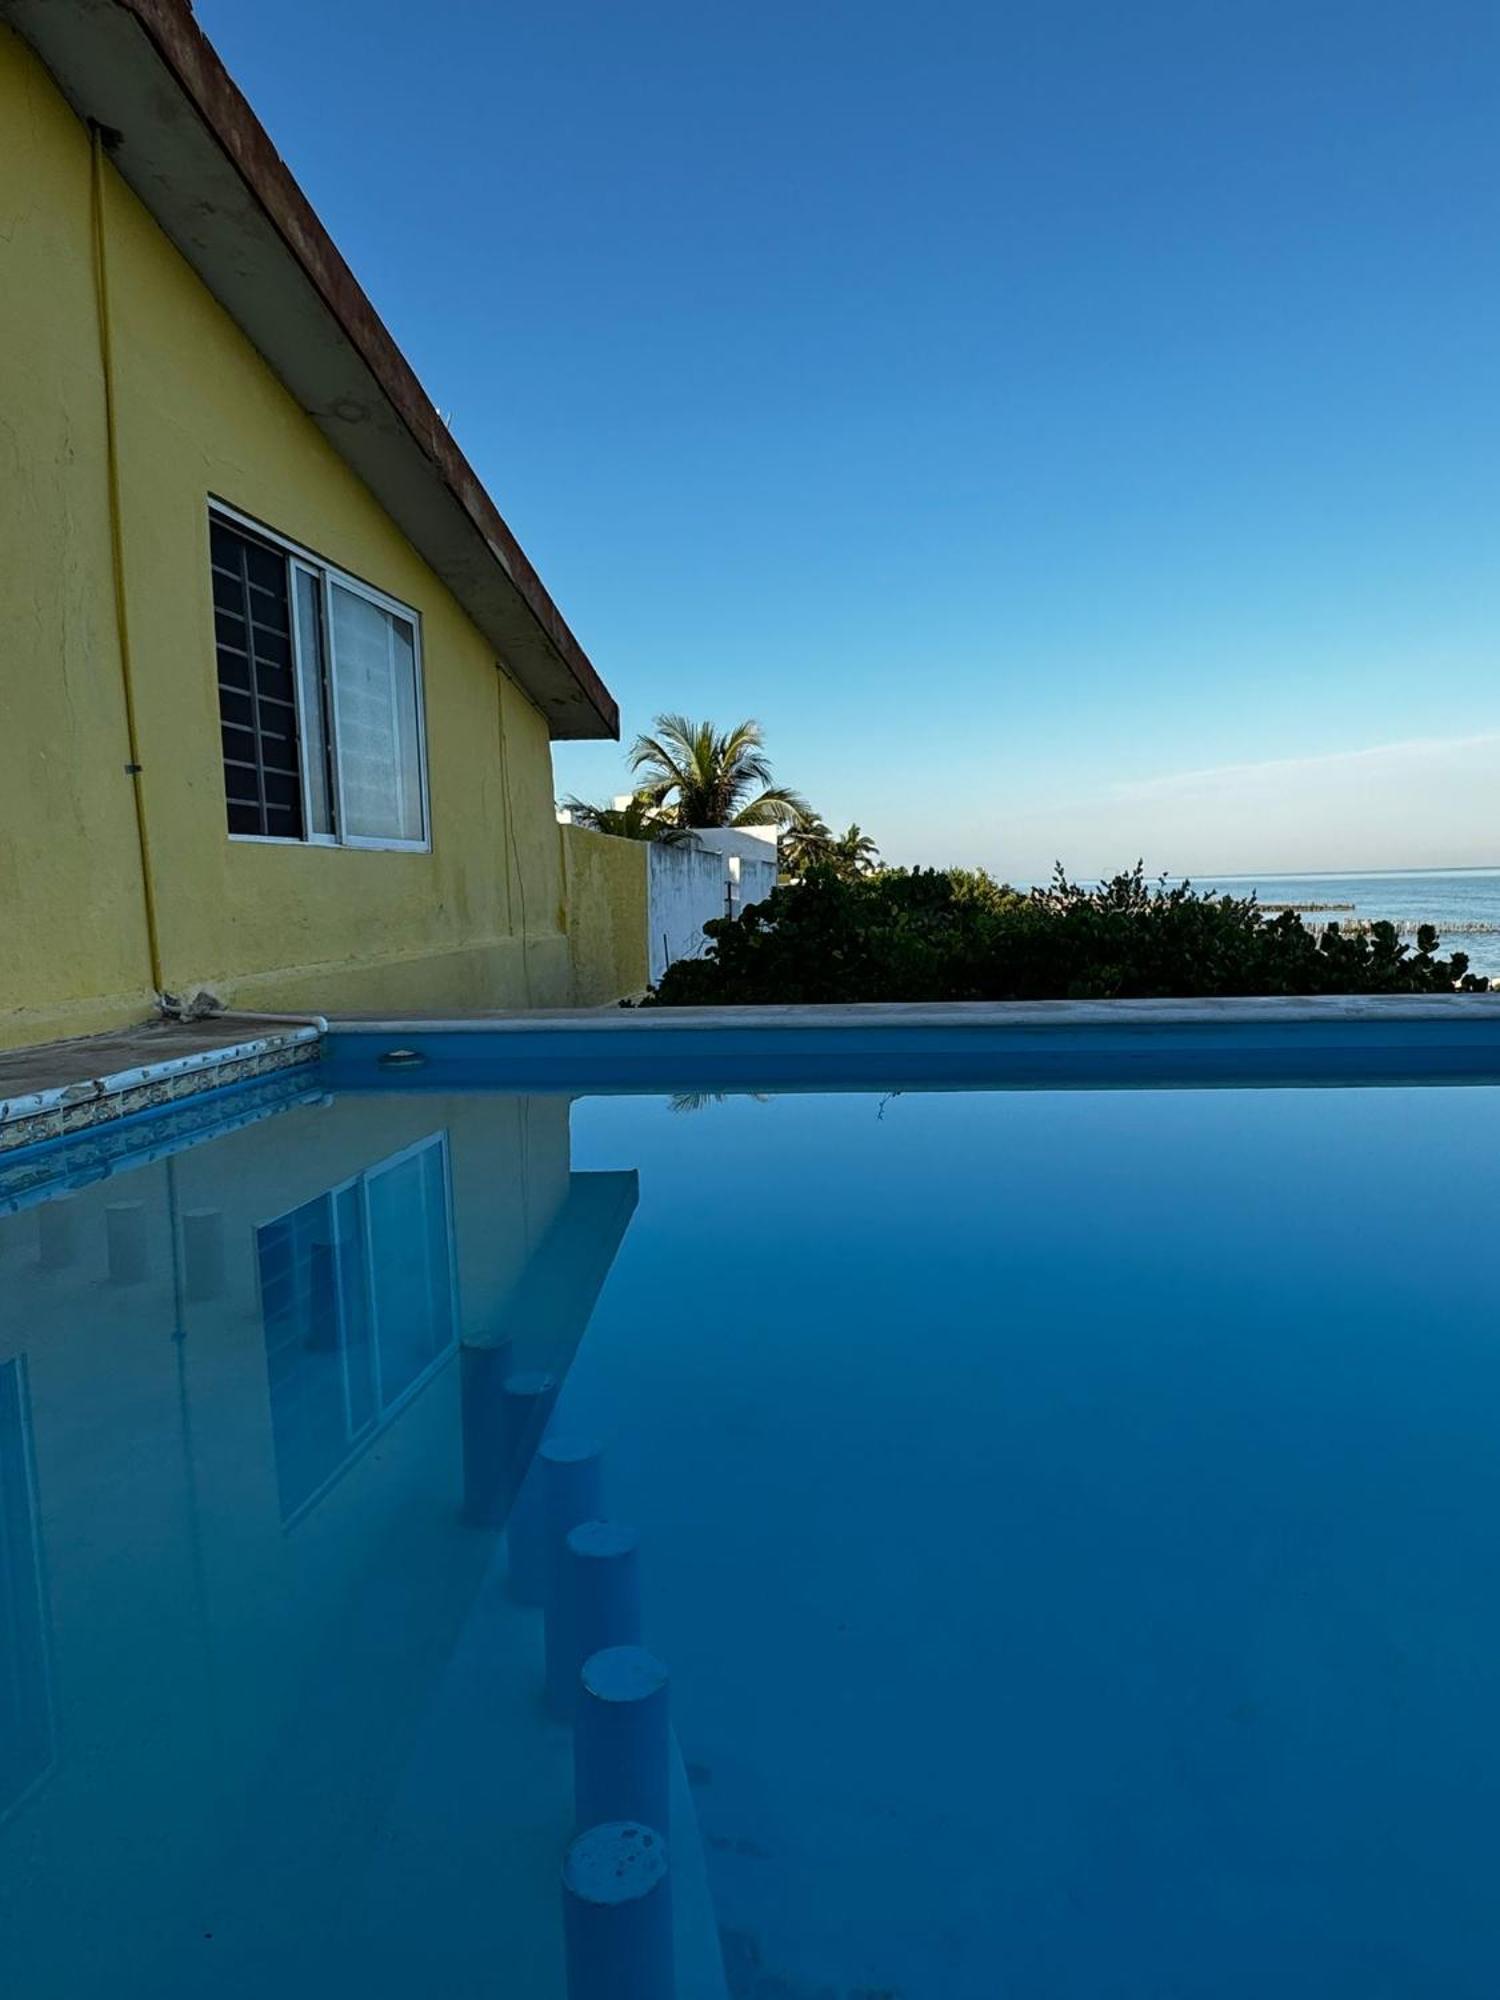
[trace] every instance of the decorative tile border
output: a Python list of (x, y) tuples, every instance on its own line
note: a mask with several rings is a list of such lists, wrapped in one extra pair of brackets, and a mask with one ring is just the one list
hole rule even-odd
[(216, 1089), (204, 1089), (178, 1106), (144, 1122), (117, 1120), (67, 1136), (58, 1141), (0, 1155), (0, 1218), (26, 1209), (279, 1115), (288, 1109), (330, 1102), (319, 1082), (317, 1064), (302, 1061), (247, 1084), (224, 1104)]
[(109, 1077), (12, 1100), (0, 1106), (0, 1153), (52, 1141), (208, 1091), (317, 1062), (322, 1052), (319, 1031), (309, 1028), (228, 1046)]

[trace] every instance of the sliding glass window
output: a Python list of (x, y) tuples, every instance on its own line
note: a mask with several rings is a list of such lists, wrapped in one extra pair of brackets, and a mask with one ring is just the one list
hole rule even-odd
[(210, 512), (211, 566), (228, 830), (233, 837), (321, 844), (421, 849), (429, 844), (419, 616), (417, 612), (217, 505)]

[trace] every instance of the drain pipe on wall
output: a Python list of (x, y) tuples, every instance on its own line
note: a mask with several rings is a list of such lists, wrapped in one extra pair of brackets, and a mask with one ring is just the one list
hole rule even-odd
[(132, 788), (152, 989), (160, 1004), (164, 983), (149, 838), (142, 792), (142, 770), (134, 689), (125, 580), (116, 398), (104, 214), (106, 149), (118, 143), (120, 135), (90, 119), (91, 153), (91, 213), (93, 261), (105, 414), (108, 508), (113, 586), (129, 760), (124, 767)]
[(505, 707), (506, 687), (510, 675), (499, 659), (495, 661), (497, 674), (499, 748), (503, 811), (506, 828), (507, 850), (506, 865), (507, 921), (511, 934), (516, 935), (511, 893), (510, 870), (513, 861), (515, 867), (521, 919), (520, 952), (523, 991), (528, 1009), (534, 1004), (529, 963), (528, 921), (523, 867), (516, 841), (513, 805), (510, 783)]
[(234, 1009), (235, 1018), (274, 1025), (303, 1026), (314, 1028), (322, 1037), (329, 1033), (329, 1023), (327, 1017), (318, 1013), (297, 1014), (283, 1013), (271, 1013)]

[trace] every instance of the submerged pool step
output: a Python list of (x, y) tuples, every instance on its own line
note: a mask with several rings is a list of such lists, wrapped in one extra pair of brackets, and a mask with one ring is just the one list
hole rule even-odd
[[(540, 1681), (548, 1714), (570, 1726), (573, 1751), (573, 1839), (563, 1863), (560, 1883), (568, 2000), (728, 2000), (722, 1953), (693, 1802), (671, 1722), (669, 1670), (641, 1645), (639, 1539), (634, 1530), (605, 1517), (602, 1450), (592, 1438), (565, 1434), (542, 1437), (523, 1479), (507, 1527), (507, 1595), (513, 1605), (542, 1609), (544, 1648)], [(504, 1386), (516, 1408), (532, 1397), (549, 1419), (556, 1391), (530, 1375), (512, 1375)]]
[(658, 1830), (636, 1821), (595, 1825), (577, 1836), (569, 1848), (563, 1871), (568, 2000), (676, 2000), (670, 1864), (666, 1842)]
[(613, 1520), (588, 1520), (568, 1531), (555, 1555), (556, 1566), (548, 1584), (546, 1615), (549, 1710), (560, 1719), (572, 1722), (576, 1717), (585, 1662), (606, 1647), (639, 1645), (641, 1637), (641, 1609), (639, 1539), (634, 1529)]
[(600, 1650), (585, 1661), (581, 1670), (574, 1740), (575, 1818), (578, 1828), (624, 1820), (642, 1821), (670, 1838), (670, 1677), (665, 1666), (640, 1645), (619, 1645)]
[(507, 1527), (510, 1593), (516, 1601), (544, 1609), (550, 1580), (564, 1535), (583, 1521), (602, 1517), (604, 1511), (602, 1451), (596, 1442), (588, 1437), (567, 1436), (544, 1438), (523, 1483)]

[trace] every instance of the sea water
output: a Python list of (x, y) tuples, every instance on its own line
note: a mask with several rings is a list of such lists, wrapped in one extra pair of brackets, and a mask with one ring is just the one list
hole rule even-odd
[(1389, 920), (1403, 927), (1403, 940), (1415, 949), (1414, 927), (1431, 922), (1439, 931), (1441, 955), (1466, 952), (1472, 970), (1490, 977), (1500, 976), (1500, 869), (1476, 868), (1450, 871), (1422, 870), (1373, 873), (1213, 876), (1194, 877), (1197, 886), (1243, 895), (1254, 889), (1262, 903), (1329, 906), (1302, 916), (1309, 928), (1327, 924)]

